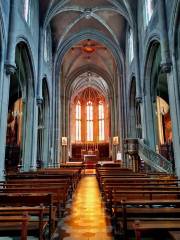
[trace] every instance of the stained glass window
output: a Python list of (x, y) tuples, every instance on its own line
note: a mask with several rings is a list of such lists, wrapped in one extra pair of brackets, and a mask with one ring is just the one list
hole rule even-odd
[(100, 141), (104, 141), (104, 136), (105, 138), (104, 133), (104, 106), (102, 102), (99, 102), (98, 109), (99, 114), (98, 119), (99, 117), (99, 139)]
[(87, 141), (93, 141), (93, 106), (91, 101), (88, 101), (87, 104)]
[(152, 16), (154, 8), (154, 0), (145, 0), (145, 17), (144, 15), (145, 19), (145, 26), (147, 26)]
[(29, 16), (29, 0), (24, 0), (24, 17), (26, 21), (27, 23), (29, 19), (28, 20)]
[(133, 42), (133, 33), (131, 28), (130, 27), (129, 34), (129, 60), (131, 63), (134, 57), (134, 53)]
[(79, 101), (78, 101), (76, 105), (76, 141), (81, 141), (81, 105)]
[(45, 31), (44, 38), (44, 58), (47, 63), (48, 56), (47, 49), (47, 31)]

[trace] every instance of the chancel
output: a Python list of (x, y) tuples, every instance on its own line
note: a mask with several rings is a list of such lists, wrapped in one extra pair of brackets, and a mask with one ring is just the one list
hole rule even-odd
[(0, 0), (0, 160), (0, 240), (4, 239), (75, 240), (96, 239), (111, 240), (115, 239), (172, 240), (180, 239), (180, 190), (179, 186), (180, 168), (180, 84), (180, 0), (69, 0)]

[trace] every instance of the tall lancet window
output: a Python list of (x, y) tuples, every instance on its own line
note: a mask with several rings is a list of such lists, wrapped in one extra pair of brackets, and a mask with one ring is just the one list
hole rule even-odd
[(29, 20), (29, 1), (31, 0), (24, 0), (24, 17), (27, 23)]
[(93, 106), (91, 101), (88, 101), (87, 104), (87, 141), (93, 141)]
[(104, 141), (105, 136), (104, 135), (104, 107), (103, 102), (100, 101), (98, 107), (98, 112), (99, 114), (98, 118), (99, 122), (99, 141)]
[(48, 54), (47, 45), (48, 47), (47, 40), (47, 29), (44, 34), (44, 59), (47, 63), (48, 59)]
[(132, 61), (134, 57), (134, 53), (133, 40), (133, 32), (131, 28), (129, 30), (129, 62), (133, 62)]
[(144, 10), (145, 16), (144, 15), (145, 18), (145, 26), (147, 26), (153, 14), (154, 8), (154, 0), (145, 0), (145, 12)]
[(79, 101), (78, 101), (76, 105), (76, 141), (81, 141), (81, 105)]

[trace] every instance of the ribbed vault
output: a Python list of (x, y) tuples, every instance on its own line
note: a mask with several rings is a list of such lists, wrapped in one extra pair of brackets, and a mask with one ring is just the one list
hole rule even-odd
[(70, 96), (72, 96), (71, 100), (74, 101), (74, 98), (79, 98), (86, 100), (90, 99), (88, 100), (96, 99), (101, 100), (102, 96), (103, 96), (107, 99), (109, 95), (109, 90), (107, 84), (104, 79), (100, 76), (94, 73), (90, 72), (86, 72), (82, 74), (75, 79), (71, 87)]
[(137, 6), (137, 0), (124, 0), (120, 1), (114, 0), (98, 0), (94, 1), (74, 0), (40, 0), (40, 7), (41, 11), (40, 14), (42, 23), (45, 29), (50, 23), (52, 32), (53, 48), (55, 51), (60, 45), (60, 44), (74, 34), (81, 31), (85, 28), (95, 30), (100, 32), (117, 44), (123, 49), (125, 48), (125, 37), (124, 33), (127, 23), (132, 27), (134, 27), (134, 23), (136, 18), (135, 14)]

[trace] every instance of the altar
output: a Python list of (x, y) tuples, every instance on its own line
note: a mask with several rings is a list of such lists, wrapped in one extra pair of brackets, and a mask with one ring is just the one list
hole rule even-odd
[(97, 162), (97, 155), (93, 154), (85, 154), (84, 157), (84, 162), (86, 163), (90, 161), (91, 162)]
[(94, 149), (96, 150), (87, 150), (89, 151), (85, 150), (81, 150), (81, 157), (84, 162), (91, 161), (97, 162), (99, 159), (99, 153), (98, 149)]
[(96, 157), (98, 161), (103, 160), (108, 160), (109, 158), (109, 143), (99, 143), (97, 147), (97, 145), (89, 144), (87, 148), (87, 144), (85, 147), (85, 144), (72, 144), (70, 155), (71, 160), (76, 161), (84, 161), (84, 155), (96, 155)]
[(82, 150), (81, 153), (81, 157), (83, 160), (84, 165), (86, 169), (90, 168), (89, 169), (95, 168), (96, 165), (99, 159), (99, 153), (98, 149), (94, 149), (96, 150)]

